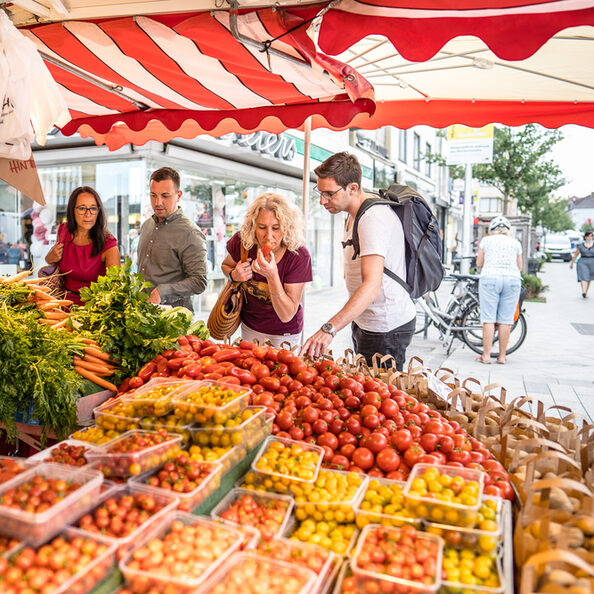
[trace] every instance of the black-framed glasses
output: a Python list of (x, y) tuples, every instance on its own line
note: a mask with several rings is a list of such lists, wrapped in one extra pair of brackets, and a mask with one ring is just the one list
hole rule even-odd
[(331, 192), (329, 191), (322, 191), (318, 188), (317, 184), (315, 187), (314, 185), (313, 191), (319, 196), (327, 200), (330, 200), (335, 194), (341, 190), (346, 189), (342, 186), (340, 187), (336, 190)]
[(94, 216), (98, 214), (99, 210), (100, 209), (96, 206), (87, 207), (80, 205), (82, 206), (77, 206), (76, 209), (77, 213), (83, 216), (88, 212), (92, 215)]

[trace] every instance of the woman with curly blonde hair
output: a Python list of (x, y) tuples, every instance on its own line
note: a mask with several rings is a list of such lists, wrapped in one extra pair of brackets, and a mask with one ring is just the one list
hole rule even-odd
[[(222, 271), (231, 281), (244, 283), (244, 302), (241, 312), (241, 335), (246, 340), (269, 340), (275, 346), (288, 341), (292, 346), (298, 344), (303, 326), (303, 309), (300, 303), (305, 283), (312, 280), (311, 257), (305, 246), (305, 233), (302, 213), (284, 197), (273, 193), (264, 193), (249, 206), (245, 220), (239, 232), (233, 235), (227, 244), (228, 254), (222, 264)], [(247, 254), (247, 260), (242, 263), (242, 248)]]

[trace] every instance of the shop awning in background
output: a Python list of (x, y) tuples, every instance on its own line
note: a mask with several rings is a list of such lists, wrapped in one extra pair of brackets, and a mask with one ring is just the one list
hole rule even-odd
[(373, 89), (354, 69), (317, 51), (303, 28), (294, 34), (287, 34), (288, 27), (278, 12), (269, 9), (237, 16), (237, 30), (248, 39), (261, 42), (281, 36), (279, 40), (270, 43), (271, 52), (237, 41), (231, 31), (230, 12), (131, 17), (93, 21), (65, 21), (21, 29), (36, 45), (65, 96), (73, 119), (62, 131), (69, 136), (77, 131), (115, 149), (127, 143), (142, 144), (150, 139), (166, 141), (176, 137), (192, 138), (203, 133), (218, 135), (230, 132), (247, 133), (262, 129), (273, 131), (300, 127), (308, 116), (316, 114), (332, 127), (346, 127), (358, 113), (374, 112)]
[[(478, 127), (493, 121), (516, 126), (534, 121), (550, 128), (570, 123), (594, 127), (594, 7), (592, 1), (578, 0), (411, 0), (343, 0), (317, 16), (313, 26), (321, 49), (353, 67), (374, 86), (378, 109), (372, 117), (357, 117), (352, 125), (372, 129), (387, 125), (405, 128), (420, 124), (443, 127), (456, 122)], [(309, 23), (316, 15), (316, 7), (288, 9), (294, 17)]]

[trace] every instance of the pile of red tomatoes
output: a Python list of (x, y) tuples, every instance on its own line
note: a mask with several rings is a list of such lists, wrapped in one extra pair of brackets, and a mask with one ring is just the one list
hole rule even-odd
[(371, 475), (402, 480), (407, 478), (411, 468), (418, 462), (482, 469), (487, 472), (485, 493), (513, 499), (513, 491), (504, 468), (480, 441), (472, 437), (455, 421), (447, 419), (415, 398), (380, 380), (363, 375), (346, 373), (332, 360), (322, 360), (310, 364), (288, 350), (256, 345), (243, 341), (236, 347), (202, 340), (194, 336), (179, 338), (180, 351), (166, 351), (144, 366), (135, 377), (125, 380), (120, 389), (120, 393), (135, 389), (154, 377), (174, 376), (189, 379), (209, 379), (249, 387), (253, 392), (252, 404), (266, 406), (276, 414), (273, 434), (319, 445), (324, 448), (324, 465), (334, 469), (360, 471)]

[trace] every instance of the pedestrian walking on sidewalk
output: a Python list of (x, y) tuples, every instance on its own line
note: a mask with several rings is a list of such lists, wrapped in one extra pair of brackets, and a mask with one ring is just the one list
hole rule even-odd
[(586, 299), (591, 280), (594, 280), (594, 239), (592, 231), (586, 231), (583, 237), (584, 241), (577, 245), (569, 267), (572, 268), (577, 258), (577, 278), (581, 285), (582, 293), (582, 297)]
[(497, 216), (489, 223), (489, 234), (480, 241), (476, 263), (481, 270), (479, 285), (480, 314), (483, 327), (483, 354), (475, 359), (481, 363), (490, 364), (495, 325), (498, 324), (499, 355), (496, 363), (506, 364), (506, 352), (514, 319), (514, 314), (519, 300), (521, 288), (522, 248), (520, 242), (510, 236), (511, 225), (508, 219), (502, 216)]
[(353, 223), (363, 202), (372, 196), (361, 189), (362, 170), (357, 158), (352, 154), (341, 152), (330, 157), (314, 170), (318, 180), (315, 190), (320, 197), (320, 203), (331, 214), (348, 213), (343, 240), (345, 277), (349, 298), (346, 305), (305, 342), (300, 354), (318, 357), (325, 353), (337, 332), (351, 323), (353, 342), (357, 353), (364, 355), (368, 365), (375, 353), (394, 356), (398, 370), (402, 370), (406, 357), (406, 350), (413, 336), (416, 317), (415, 307), (407, 291), (397, 282), (384, 273), (384, 267), (397, 275), (402, 279), (406, 279), (404, 231), (399, 217), (389, 205), (378, 205), (365, 211), (358, 221), (359, 253), (354, 259), (354, 249), (352, 243)]

